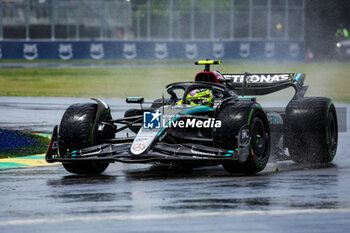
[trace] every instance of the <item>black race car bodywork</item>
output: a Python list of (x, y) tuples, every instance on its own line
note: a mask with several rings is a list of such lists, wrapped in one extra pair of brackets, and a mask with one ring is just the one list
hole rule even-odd
[[(152, 163), (157, 162), (175, 165), (195, 167), (200, 166), (222, 164), (227, 171), (234, 172), (254, 173), (263, 170), (268, 161), (270, 153), (274, 153), (277, 157), (290, 158), (297, 162), (319, 163), (330, 162), (335, 157), (337, 141), (337, 124), (335, 108), (331, 101), (326, 98), (307, 98), (303, 97), (308, 87), (303, 85), (305, 75), (300, 73), (270, 74), (222, 74), (217, 71), (209, 71), (209, 65), (220, 63), (216, 61), (200, 61), (195, 63), (205, 65), (205, 70), (197, 74), (194, 82), (181, 82), (169, 84), (166, 88), (170, 98), (164, 98), (154, 101), (151, 107), (145, 108), (143, 98), (127, 98), (127, 103), (138, 103), (142, 106), (138, 109), (130, 109), (125, 112), (125, 117), (117, 119), (112, 119), (108, 105), (101, 100), (95, 99), (96, 104), (83, 104), (73, 105), (68, 108), (62, 119), (60, 126), (55, 127), (46, 157), (47, 162), (61, 162), (68, 171), (75, 173), (102, 173), (110, 163), (116, 162), (133, 163)], [(289, 87), (294, 88), (295, 94), (285, 111), (267, 112), (257, 103), (255, 97), (242, 97), (248, 95), (266, 95)], [(213, 95), (213, 100), (211, 106), (189, 105), (185, 97), (194, 89), (209, 89)], [(312, 148), (300, 146), (307, 151), (305, 155), (300, 154), (298, 150), (300, 143), (310, 143), (306, 139), (314, 134), (320, 134)], [(145, 120), (146, 114), (153, 114), (151, 119), (160, 117), (162, 121), (158, 127), (147, 127)], [(303, 124), (309, 124), (305, 119), (312, 115), (321, 118), (322, 123), (307, 127)], [(131, 130), (136, 136), (120, 137), (114, 136), (124, 130)], [(317, 110), (302, 111), (308, 108), (310, 104), (317, 105)], [(320, 143), (323, 149), (315, 149)], [(315, 156), (309, 153), (319, 153), (319, 157)]]

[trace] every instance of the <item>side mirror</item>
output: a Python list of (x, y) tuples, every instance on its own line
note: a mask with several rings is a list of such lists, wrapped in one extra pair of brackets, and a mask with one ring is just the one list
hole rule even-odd
[(141, 104), (144, 103), (144, 98), (142, 97), (127, 97), (126, 99), (126, 103), (137, 103)]

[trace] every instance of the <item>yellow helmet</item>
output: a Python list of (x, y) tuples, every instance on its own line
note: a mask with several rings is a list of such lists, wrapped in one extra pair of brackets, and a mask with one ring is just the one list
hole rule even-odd
[[(186, 102), (191, 105), (198, 105), (211, 106), (212, 100), (213, 100), (213, 96), (212, 92), (208, 89), (195, 89), (193, 90), (187, 94), (186, 98)], [(181, 101), (177, 104), (182, 104), (182, 99)]]

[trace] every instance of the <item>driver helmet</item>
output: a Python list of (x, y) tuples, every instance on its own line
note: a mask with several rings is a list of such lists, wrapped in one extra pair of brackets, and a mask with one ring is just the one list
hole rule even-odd
[(186, 99), (187, 104), (194, 105), (201, 105), (208, 106), (210, 107), (213, 100), (213, 95), (210, 89), (194, 89), (187, 94)]

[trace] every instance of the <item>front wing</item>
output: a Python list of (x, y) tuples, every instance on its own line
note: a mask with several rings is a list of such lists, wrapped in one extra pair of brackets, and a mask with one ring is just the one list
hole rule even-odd
[(66, 157), (60, 157), (58, 152), (57, 133), (57, 125), (54, 129), (50, 144), (46, 156), (46, 161), (50, 163), (53, 162), (63, 162), (76, 163), (92, 161), (96, 161), (112, 163), (112, 162), (135, 163), (143, 163), (162, 162), (166, 163), (179, 161), (182, 162), (198, 162), (211, 164), (215, 163), (219, 164), (224, 162), (238, 160), (238, 150), (232, 150), (220, 149), (213, 147), (205, 146), (198, 144), (191, 143), (175, 144), (170, 144), (162, 142), (155, 142), (150, 148), (140, 155), (135, 155), (130, 152), (131, 143), (117, 143), (119, 144), (107, 143), (93, 146), (79, 150), (69, 152)]

